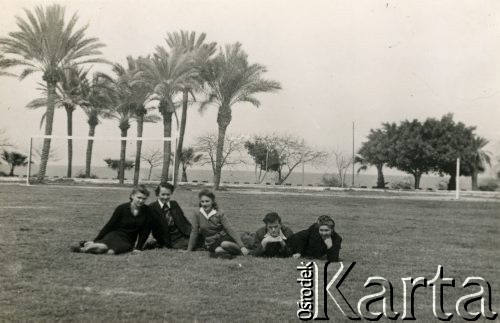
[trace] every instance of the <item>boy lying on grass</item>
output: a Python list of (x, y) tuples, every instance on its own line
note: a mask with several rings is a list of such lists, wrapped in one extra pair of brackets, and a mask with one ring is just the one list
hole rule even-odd
[(265, 226), (257, 230), (255, 234), (254, 251), (253, 249), (252, 255), (259, 257), (286, 257), (290, 256), (290, 251), (287, 245), (287, 239), (291, 237), (293, 234), (292, 230), (282, 224), (280, 216), (275, 211), (270, 213), (266, 214), (263, 220)]

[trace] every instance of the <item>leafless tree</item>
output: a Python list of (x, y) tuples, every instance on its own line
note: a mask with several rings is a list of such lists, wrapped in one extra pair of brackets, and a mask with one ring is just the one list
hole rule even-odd
[[(247, 163), (242, 155), (244, 148), (244, 143), (245, 139), (242, 135), (230, 135), (226, 135), (222, 157), (222, 168), (226, 166), (231, 166), (241, 164)], [(204, 156), (200, 163), (201, 165), (210, 164), (214, 173), (216, 170), (216, 157), (218, 138), (217, 133), (206, 133), (206, 134), (199, 136), (196, 140), (194, 147), (196, 151), (202, 153)]]
[(336, 169), (341, 183), (341, 187), (345, 187), (346, 175), (347, 171), (352, 164), (352, 157), (347, 157), (347, 154), (338, 149), (335, 149), (332, 153), (332, 155), (334, 159)]
[(142, 160), (148, 163), (149, 165), (148, 182), (151, 178), (151, 176), (153, 168), (162, 165), (163, 161), (163, 152), (159, 149), (151, 149), (147, 151), (142, 153), (141, 160)]
[(290, 135), (283, 135), (274, 137), (274, 146), (275, 146), (281, 161), (281, 166), (278, 172), (278, 180), (280, 184), (286, 181), (286, 180), (298, 165), (303, 164), (311, 164), (316, 165), (324, 163), (329, 153), (317, 149), (306, 144), (304, 140)]

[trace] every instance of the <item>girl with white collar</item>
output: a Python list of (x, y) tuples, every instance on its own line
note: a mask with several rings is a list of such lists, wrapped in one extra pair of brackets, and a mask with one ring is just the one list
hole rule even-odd
[(219, 209), (215, 199), (214, 193), (205, 189), (198, 194), (200, 203), (200, 208), (195, 214), (193, 218), (192, 229), (187, 250), (190, 251), (194, 250), (199, 233), (202, 235), (205, 241), (205, 247), (211, 252), (218, 256), (231, 255), (236, 255), (241, 254), (246, 255), (250, 252), (244, 246), (238, 234), (231, 225), (224, 213)]

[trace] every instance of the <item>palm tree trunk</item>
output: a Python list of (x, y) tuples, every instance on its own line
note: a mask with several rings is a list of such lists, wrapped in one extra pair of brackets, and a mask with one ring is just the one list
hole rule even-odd
[(471, 179), (471, 187), (473, 191), (477, 191), (478, 189), (478, 173), (477, 169), (473, 168), (472, 170)]
[[(167, 183), (168, 179), (170, 162), (171, 158), (171, 141), (164, 141), (163, 164), (161, 176), (161, 183)], [(171, 137), (172, 114), (167, 112), (163, 114), (164, 137)]]
[[(138, 140), (136, 144), (136, 153), (134, 173), (134, 185), (137, 185), (139, 181), (140, 171), (141, 154), (142, 146), (142, 140)], [(142, 137), (143, 131), (144, 117), (143, 113), (138, 116), (137, 123), (137, 137)]]
[(216, 155), (216, 163), (214, 177), (214, 187), (213, 185), (214, 190), (218, 190), (219, 188), (221, 178), (222, 168), (223, 164), (222, 166), (223, 151), (225, 138), (227, 127), (226, 127), (219, 125), (218, 130), (218, 137)]
[(180, 157), (182, 152), (183, 144), (183, 139), (184, 139), (187, 120), (188, 97), (189, 92), (186, 88), (183, 91), (183, 96), (182, 115), (181, 120), (179, 137), (177, 145), (177, 149), (175, 158), (174, 171), (175, 175), (174, 182), (174, 186), (178, 185), (177, 184), (178, 178), (178, 173), (180, 162)]
[[(120, 157), (118, 173), (119, 184), (124, 184), (125, 163), (126, 153), (126, 149), (127, 141), (125, 140), (121, 140)], [(121, 137), (127, 137), (128, 128), (121, 128)]]
[[(68, 157), (67, 174), (66, 178), (71, 178), (72, 176), (72, 160), (73, 150), (72, 139), (68, 139)], [(67, 115), (67, 134), (68, 136), (72, 136), (72, 114), (74, 110), (74, 108), (68, 105), (69, 106), (65, 106), (65, 108)]]
[(383, 173), (383, 164), (378, 164), (377, 166), (376, 164), (377, 172), (377, 188), (385, 188), (385, 181)]
[[(47, 106), (45, 124), (45, 135), (52, 135), (52, 131), (54, 115), (55, 103), (56, 91), (56, 87), (57, 81), (52, 80), (47, 82), (48, 95), (47, 100)], [(49, 155), (50, 149), (51, 139), (44, 139), (39, 170), (37, 178), (38, 181), (43, 181), (45, 177), (46, 171)]]
[(220, 105), (218, 112), (217, 120), (218, 126), (218, 134), (216, 154), (216, 159), (214, 175), (214, 190), (218, 190), (219, 188), (221, 178), (223, 163), (223, 152), (226, 132), (227, 128), (231, 121), (232, 117), (231, 112), (231, 107), (224, 105)]
[(184, 166), (183, 168), (182, 177), (181, 181), (184, 182), (188, 182), (187, 176), (187, 167), (185, 168)]
[[(91, 177), (91, 164), (92, 156), (93, 144), (93, 140), (89, 139), (87, 143), (86, 158), (85, 175), (86, 179)], [(97, 125), (98, 124), (89, 124), (89, 131), (88, 136), (90, 137), (94, 137), (95, 133), (95, 129)]]

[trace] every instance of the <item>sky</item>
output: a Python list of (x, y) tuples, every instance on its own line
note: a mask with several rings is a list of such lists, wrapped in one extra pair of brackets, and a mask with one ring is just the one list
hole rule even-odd
[[(447, 113), (453, 113), (456, 120), (477, 128), (477, 134), (490, 140), (489, 150), (500, 155), (500, 28), (500, 1), (442, 1), (420, 0), (401, 1), (265, 0), (198, 0), (127, 1), (119, 0), (53, 1), (22, 1), (4, 0), (0, 16), (0, 37), (17, 30), (15, 16), (24, 17), (23, 8), (31, 9), (38, 5), (60, 3), (65, 6), (67, 17), (78, 11), (80, 26), (89, 23), (87, 36), (98, 37), (106, 46), (102, 51), (106, 59), (124, 64), (127, 55), (137, 56), (152, 53), (157, 45), (165, 46), (166, 32), (185, 30), (207, 33), (207, 39), (220, 45), (241, 42), (250, 62), (265, 65), (268, 70), (264, 77), (281, 82), (282, 90), (276, 93), (258, 95), (261, 105), (258, 109), (249, 104), (238, 104), (233, 107), (233, 118), (227, 132), (248, 135), (282, 133), (294, 134), (313, 146), (328, 150), (337, 149), (350, 154), (352, 143), (352, 123), (355, 122), (355, 147), (359, 147), (371, 129), (379, 128), (383, 122), (397, 122), (407, 119), (439, 118)], [(29, 135), (42, 134), (39, 124), (43, 111), (27, 110), (26, 103), (39, 96), (36, 83), (41, 80), (41, 74), (35, 74), (20, 82), (15, 78), (0, 77), (0, 127), (20, 149), (26, 149)], [(197, 136), (217, 129), (215, 106), (202, 114), (194, 107), (188, 112), (187, 144), (192, 144)], [(120, 136), (116, 121), (108, 120), (97, 128), (97, 136)], [(65, 135), (65, 112), (61, 108), (56, 112), (53, 135)], [(76, 111), (73, 135), (86, 135), (88, 130), (83, 113)], [(144, 136), (159, 138), (162, 134), (162, 124), (146, 125)], [(94, 71), (109, 71), (109, 67), (96, 65)], [(129, 133), (133, 137), (136, 131), (133, 125)]]

